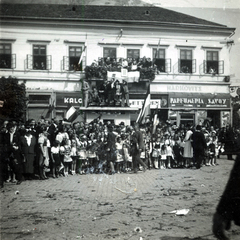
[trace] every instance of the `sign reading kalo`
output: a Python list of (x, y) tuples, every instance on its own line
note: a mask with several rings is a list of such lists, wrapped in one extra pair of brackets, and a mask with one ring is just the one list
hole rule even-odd
[(63, 101), (64, 99), (64, 103), (68, 103), (66, 104), (70, 103), (81, 104), (82, 102), (82, 98), (74, 98), (64, 97)]
[(82, 104), (82, 94), (79, 92), (57, 92), (56, 95), (56, 105), (59, 106), (66, 106), (70, 105), (77, 106), (81, 106)]
[(218, 108), (220, 107), (225, 108), (229, 108), (230, 106), (230, 99), (228, 98), (209, 98), (202, 96), (204, 97), (195, 97), (197, 98), (191, 97), (171, 97), (169, 98), (169, 102), (171, 107), (214, 107)]

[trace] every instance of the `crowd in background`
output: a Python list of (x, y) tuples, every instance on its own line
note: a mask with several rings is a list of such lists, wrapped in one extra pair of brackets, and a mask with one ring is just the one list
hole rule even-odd
[(140, 79), (148, 78), (146, 79), (154, 79), (154, 75), (159, 73), (161, 72), (165, 72), (165, 62), (160, 64), (156, 59), (147, 58), (147, 57), (140, 58), (136, 56), (137, 57), (131, 58), (133, 57), (123, 58), (116, 58), (112, 57), (100, 58), (98, 60), (94, 60), (90, 66), (86, 66), (85, 71), (87, 80), (94, 77), (107, 79), (106, 78), (108, 70), (110, 72), (121, 72), (123, 69), (129, 72), (139, 71)]
[(229, 160), (232, 159), (233, 146), (235, 146), (239, 136), (238, 131), (233, 131), (230, 126), (219, 128), (211, 126), (207, 128), (199, 125), (195, 127), (189, 124), (177, 126), (175, 123), (165, 122), (160, 122), (156, 127), (150, 122), (140, 126), (136, 124), (133, 126), (125, 125), (123, 121), (117, 125), (109, 121), (104, 123), (99, 116), (98, 118), (89, 123), (79, 122), (72, 123), (53, 119), (51, 121), (43, 118), (37, 122), (33, 119), (24, 124), (16, 121), (5, 121), (1, 126), (0, 142), (1, 148), (1, 160), (2, 182), (14, 182), (20, 185), (23, 180), (39, 179), (44, 180), (50, 177), (54, 178), (63, 177), (76, 174), (109, 174), (144, 171), (154, 169), (187, 168), (199, 169), (203, 166), (213, 166), (217, 164), (217, 160), (221, 154), (227, 154)]

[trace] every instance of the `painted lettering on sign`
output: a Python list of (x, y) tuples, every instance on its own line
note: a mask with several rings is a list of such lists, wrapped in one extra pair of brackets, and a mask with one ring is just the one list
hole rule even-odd
[(199, 98), (170, 98), (170, 103), (173, 104), (204, 104), (204, 103), (203, 99)]
[(227, 100), (225, 99), (208, 99), (208, 104), (214, 104), (212, 105), (216, 104), (221, 105), (225, 105)]
[(181, 85), (168, 85), (167, 88), (167, 90), (171, 92), (173, 91), (177, 91), (192, 92), (201, 92), (202, 90), (201, 86), (193, 86), (189, 85), (191, 86), (187, 85), (189, 86)]
[(169, 100), (170, 105), (173, 106), (181, 106), (194, 107), (192, 106), (201, 107), (229, 107), (230, 103), (229, 99), (225, 98), (206, 98), (202, 97), (198, 98), (186, 97), (170, 97)]
[(81, 104), (82, 103), (82, 99), (80, 98), (71, 98), (65, 97), (64, 99), (64, 103), (70, 103)]

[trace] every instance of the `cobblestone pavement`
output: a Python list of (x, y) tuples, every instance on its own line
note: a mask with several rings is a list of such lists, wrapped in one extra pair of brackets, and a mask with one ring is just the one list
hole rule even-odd
[[(231, 169), (234, 162), (226, 160), (225, 156), (221, 156), (217, 166), (203, 167), (199, 170), (189, 169), (175, 169), (151, 170), (135, 174), (125, 173), (112, 175), (100, 174), (77, 175), (55, 179), (25, 181), (20, 185), (6, 183), (1, 193), (1, 240), (7, 240), (18, 239), (22, 240), (35, 239), (54, 240), (88, 239), (92, 240), (103, 239), (128, 239), (133, 240), (137, 239), (186, 240), (190, 239), (201, 240), (210, 240), (215, 239), (211, 231), (212, 217), (219, 199), (224, 189)], [(232, 240), (240, 239), (240, 228), (233, 225), (228, 234)], [(190, 209), (186, 215), (180, 216), (169, 212), (182, 209)]]

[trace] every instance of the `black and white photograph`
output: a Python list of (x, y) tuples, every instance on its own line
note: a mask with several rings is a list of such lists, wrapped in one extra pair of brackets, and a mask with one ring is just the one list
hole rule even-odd
[(7, 240), (106, 240), (240, 240), (240, 17), (240, 0), (26, 0), (0, 0), (0, 204), (0, 240)]

